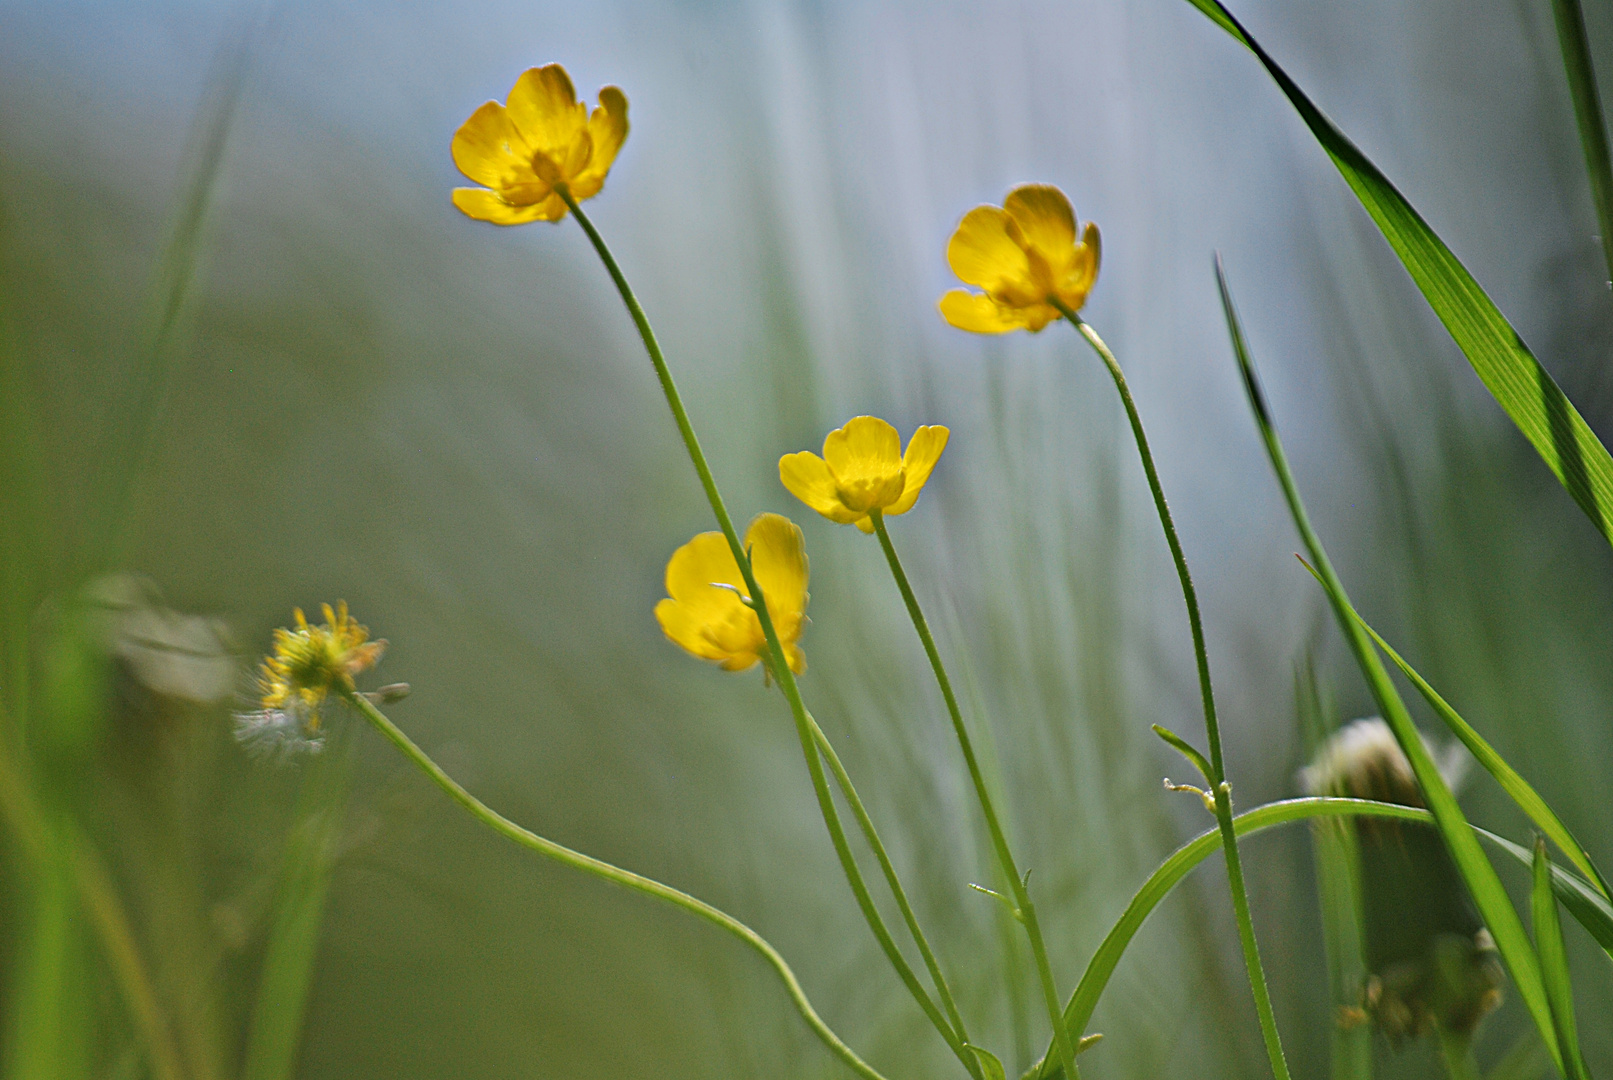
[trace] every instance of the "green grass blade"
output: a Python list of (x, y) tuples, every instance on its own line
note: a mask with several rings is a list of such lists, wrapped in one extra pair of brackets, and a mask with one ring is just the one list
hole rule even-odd
[(312, 764), (299, 792), (292, 829), (286, 841), (281, 872), (246, 1045), (243, 1080), (293, 1080), (296, 1068), (326, 905), (346, 803), (351, 761), (345, 738), (332, 734), (332, 743)]
[[(1084, 1029), (1127, 947), (1157, 905), (1199, 864), (1220, 847), (1219, 830), (1207, 830), (1176, 850), (1143, 883), (1093, 955), (1065, 1011), (1066, 1024), (1073, 1033)], [(1264, 805), (1235, 816), (1234, 829), (1240, 838), (1293, 822), (1368, 816), (1434, 825), (1434, 816), (1425, 810), (1396, 804), (1336, 797), (1302, 797)], [(1551, 868), (1554, 892), (1598, 940), (1613, 932), (1613, 907), (1586, 882), (1555, 864)], [(1527, 849), (1476, 826), (1469, 826), (1470, 833), (1518, 859), (1524, 866), (1533, 866), (1533, 854)], [(1062, 1074), (1056, 1058), (1045, 1057), (1024, 1074), (1022, 1080), (1038, 1077), (1049, 1080)]]
[(1319, 538), (1310, 524), (1253, 368), (1226, 279), (1218, 260), (1215, 268), (1233, 348), (1255, 419), (1295, 524), (1313, 560), (1315, 570), (1334, 609), (1338, 622), (1383, 716), (1408, 759), (1441, 834), (1523, 1000), (1559, 1066), (1561, 1059), (1537, 956), (1522, 923), (1495, 870), (1482, 851), (1461, 810), (1415, 726), (1369, 636), (1350, 615), (1351, 604)]
[(1613, 457), (1473, 277), (1374, 164), (1327, 118), (1218, 0), (1187, 0), (1255, 54), (1341, 172), (1492, 395), (1602, 534), (1613, 542)]
[(1607, 898), (1613, 898), (1604, 879), (1591, 860), (1589, 854), (1531, 785), (1520, 775), (1351, 607), (1348, 614), (1364, 630), (1416, 688), (1455, 735), (1542, 832), (1558, 846), (1584, 876)]
[(1533, 849), (1531, 905), (1536, 946), (1559, 1041), (1567, 1067), (1568, 1080), (1590, 1080), (1578, 1040), (1570, 976), (1554, 890), (1552, 870), (1545, 839), (1538, 836)]
[[(1361, 1005), (1367, 976), (1364, 944), (1365, 934), (1361, 909), (1359, 852), (1355, 830), (1345, 821), (1324, 820), (1311, 823), (1312, 847), (1317, 883), (1331, 1006), (1336, 1011)], [(1296, 701), (1302, 735), (1310, 757), (1314, 759), (1336, 724), (1319, 686), (1309, 650), (1303, 662), (1296, 666)], [(1371, 1080), (1373, 1073), (1371, 1030), (1365, 1025), (1330, 1024), (1330, 1059), (1332, 1080)]]
[(1485, 1075), (1485, 1080), (1545, 1080), (1549, 1070), (1549, 1057), (1533, 1028), (1522, 1031), (1512, 1045), (1491, 1068)]
[(221, 47), (209, 85), (192, 126), (182, 188), (174, 220), (153, 274), (128, 384), (120, 391), (99, 452), (101, 475), (91, 506), (93, 526), (88, 530), (86, 560), (92, 572), (111, 559), (136, 479), (156, 450), (178, 353), (177, 338), (197, 280), (210, 208), (219, 180), (249, 55), (249, 37), (244, 34)]
[[(1157, 905), (1202, 861), (1221, 847), (1219, 829), (1206, 831), (1176, 850), (1144, 882), (1093, 955), (1064, 1013), (1066, 1026), (1073, 1034), (1084, 1030), (1108, 982), (1130, 942)], [(1432, 820), (1426, 810), (1365, 800), (1329, 797), (1306, 797), (1267, 804), (1235, 816), (1233, 824), (1239, 838), (1290, 822), (1329, 817), (1340, 818), (1363, 815), (1421, 822)], [(1049, 1054), (1024, 1074), (1024, 1078), (1039, 1076), (1045, 1080), (1063, 1075), (1056, 1058)]]
[(1582, 13), (1578, 0), (1553, 0), (1553, 8), (1565, 67), (1599, 224), (1602, 245), (1610, 276), (1613, 277), (1613, 163), (1610, 158), (1605, 126)]

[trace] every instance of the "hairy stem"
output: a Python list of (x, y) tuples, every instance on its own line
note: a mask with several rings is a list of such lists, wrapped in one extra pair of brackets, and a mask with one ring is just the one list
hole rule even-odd
[(980, 1076), (973, 1056), (962, 1045), (893, 943), (881, 917), (868, 896), (855, 860), (851, 858), (812, 735), (813, 724), (802, 701), (763, 594), (694, 431), (662, 351), (648, 319), (606, 242), (563, 184), (556, 189), (588, 237), (617, 288), (640, 335), (699, 481), (743, 578), (768, 646), (767, 664), (789, 704), (818, 804), (841, 864), (867, 922), (898, 973), (928, 1017), (974, 1076)]
[(948, 676), (931, 632), (891, 541), (881, 511), (875, 509), (869, 516), (894, 578), (936, 677), (988, 828), (995, 854), (1014, 894), (1016, 913), (1028, 936), (1052, 1026), (1056, 1051), (1070, 1080), (1078, 1080), (1073, 1041), (1064, 1024), (1057, 989), (1026, 880), (1019, 873), (997, 814)]
[(1151, 452), (1141, 419), (1120, 364), (1095, 330), (1063, 302), (1053, 298), (1052, 303), (1067, 318), (1103, 361), (1124, 406), (1165, 537), (1176, 569), (1187, 610), (1196, 662), (1209, 750), (1210, 775), (1206, 777), (1212, 789), (1217, 819), (1222, 840), (1229, 883), (1246, 969), (1273, 1074), (1276, 1080), (1290, 1080), (1288, 1068), (1270, 999), (1251, 916), (1233, 821), (1229, 785), (1226, 781), (1222, 745), (1199, 606), (1196, 591)]
[(478, 800), (449, 775), (370, 701), (358, 693), (343, 693), (343, 699), (426, 774), (447, 795), (495, 833), (562, 864), (675, 905), (723, 929), (761, 954), (781, 978), (792, 1001), (806, 1022), (832, 1052), (866, 1080), (885, 1080), (881, 1075), (858, 1056), (819, 1018), (788, 964), (771, 944), (742, 922), (715, 907), (670, 886), (581, 853), (547, 839), (508, 820)]

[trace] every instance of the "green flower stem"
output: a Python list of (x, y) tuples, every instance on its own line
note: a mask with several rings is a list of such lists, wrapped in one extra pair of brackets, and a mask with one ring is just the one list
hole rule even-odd
[(1013, 892), (1017, 918), (1024, 925), (1032, 950), (1053, 1029), (1055, 1049), (1068, 1077), (1079, 1080), (1071, 1035), (1065, 1027), (1057, 989), (1034, 908), (1025, 879), (1019, 873), (984, 779), (955, 695), (931, 632), (890, 539), (880, 510), (874, 509), (869, 516), (899, 590), (933, 669), (946, 705), (983, 813), (997, 858)]
[(560, 863), (673, 904), (729, 932), (762, 955), (777, 972), (797, 1010), (822, 1041), (838, 1057), (866, 1080), (884, 1080), (880, 1073), (867, 1064), (824, 1023), (810, 1003), (789, 965), (772, 945), (745, 924), (717, 908), (672, 887), (573, 850), (549, 840), (506, 819), (470, 794), (363, 695), (346, 691), (341, 696), (460, 806), (496, 833)]
[(1276, 1080), (1289, 1080), (1289, 1073), (1269, 995), (1249, 907), (1230, 801), (1230, 785), (1226, 782), (1222, 746), (1199, 607), (1187, 562), (1159, 478), (1142, 422), (1119, 363), (1098, 334), (1072, 309), (1054, 297), (1050, 302), (1068, 319), (1103, 361), (1113, 381), (1126, 412), (1156, 508), (1178, 576), (1188, 614), (1199, 679), (1211, 767), (1210, 784), (1225, 855), (1228, 881), (1248, 977), (1273, 1074)]
[(969, 1040), (963, 1021), (937, 961), (917, 921), (904, 890), (875, 828), (850, 778), (832, 746), (816, 722), (809, 714), (814, 738), (821, 753), (828, 763), (838, 786), (852, 809), (867, 842), (874, 852), (908, 928), (925, 962), (959, 1042), (959, 1050)]
[(584, 230), (617, 288), (637, 328), (702, 487), (742, 575), (768, 647), (767, 664), (789, 704), (820, 809), (845, 874), (868, 923), (891, 962), (928, 1017), (967, 1066), (972, 1076), (980, 1077), (974, 1055), (962, 1048), (960, 1036), (948, 1025), (895, 946), (866, 889), (846, 841), (813, 739), (812, 726), (752, 567), (718, 489), (653, 330), (628, 281), (602, 237), (563, 184), (555, 188)]

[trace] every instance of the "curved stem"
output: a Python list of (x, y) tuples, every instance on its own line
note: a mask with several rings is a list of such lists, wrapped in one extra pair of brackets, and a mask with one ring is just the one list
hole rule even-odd
[(1024, 926), (1029, 940), (1052, 1025), (1055, 1047), (1069, 1077), (1078, 1080), (1072, 1039), (1064, 1024), (1057, 989), (1027, 884), (1018, 871), (976, 756), (953, 689), (931, 632), (891, 541), (881, 511), (876, 509), (868, 515), (933, 670), (947, 708), (988, 828), (995, 854), (1014, 894), (1016, 916)]
[(813, 739), (811, 722), (770, 615), (766, 601), (707, 462), (653, 330), (628, 281), (602, 237), (563, 184), (556, 189), (588, 237), (617, 288), (639, 332), (699, 481), (743, 578), (768, 647), (767, 664), (789, 704), (818, 804), (844, 871), (868, 923), (891, 962), (923, 1010), (974, 1076), (979, 1075), (974, 1055), (961, 1047), (957, 1034), (951, 1030), (894, 945), (867, 893), (855, 862), (851, 857)]
[(918, 947), (961, 1046), (970, 1042), (965, 1027), (949, 988), (930, 946), (917, 921), (904, 890), (876, 830), (836, 752), (814, 719), (812, 723), (812, 732), (818, 748), (829, 765), (838, 786), (852, 809), (867, 842), (873, 850), (910, 933)]
[(1098, 334), (1072, 309), (1055, 298), (1050, 301), (1088, 342), (1106, 366), (1126, 411), (1157, 512), (1179, 578), (1187, 611), (1198, 673), (1212, 774), (1207, 777), (1213, 792), (1217, 820), (1224, 847), (1229, 883), (1245, 964), (1273, 1075), (1278, 1080), (1289, 1080), (1289, 1073), (1268, 991), (1251, 916), (1232, 817), (1230, 786), (1226, 781), (1222, 745), (1201, 618), (1196, 592), (1139, 414), (1120, 365)]
[(779, 975), (794, 1005), (818, 1037), (838, 1057), (866, 1080), (885, 1080), (841, 1040), (816, 1013), (790, 967), (773, 946), (745, 924), (717, 908), (672, 887), (573, 850), (519, 826), (493, 811), (456, 782), (371, 702), (357, 693), (346, 692), (341, 696), (450, 797), (494, 832), (560, 863), (673, 904), (725, 930), (761, 954)]

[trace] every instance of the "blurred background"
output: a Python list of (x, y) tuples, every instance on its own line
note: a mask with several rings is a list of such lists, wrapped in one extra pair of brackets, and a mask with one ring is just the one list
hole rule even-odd
[[(414, 685), (392, 717), (487, 804), (551, 838), (678, 886), (735, 913), (780, 947), (826, 1020), (891, 1080), (960, 1073), (861, 923), (819, 819), (784, 703), (760, 681), (696, 663), (663, 640), (651, 615), (669, 553), (712, 522), (631, 324), (575, 224), (499, 230), (453, 211), (452, 131), (528, 66), (560, 60), (590, 104), (606, 82), (625, 88), (633, 130), (601, 196), (588, 205), (654, 321), (735, 517), (779, 510), (803, 524), (814, 571), (804, 694), (857, 780), (960, 995), (973, 1034), (1019, 1074), (1048, 1039), (1026, 950), (973, 882), (993, 883), (989, 851), (934, 684), (873, 541), (810, 514), (778, 485), (775, 462), (859, 413), (951, 427), (953, 440), (917, 509), (891, 526), (987, 752), (1066, 994), (1131, 893), (1169, 851), (1212, 823), (1197, 800), (1161, 790), (1186, 767), (1148, 733), (1155, 722), (1202, 740), (1192, 656), (1178, 590), (1112, 387), (1070, 328), (986, 340), (942, 324), (946, 238), (962, 213), (1024, 181), (1055, 182), (1104, 233), (1104, 269), (1085, 313), (1127, 366), (1202, 595), (1237, 805), (1290, 796), (1308, 753), (1294, 683), (1308, 656), (1336, 719), (1373, 711), (1308, 574), (1237, 385), (1210, 265), (1221, 251), (1305, 497), (1359, 607), (1541, 791), (1603, 864), (1613, 860), (1613, 629), (1608, 549), (1486, 393), (1335, 170), (1253, 58), (1182, 0), (1047, 3), (659, 2), (0, 4), (0, 491), (6, 727), (47, 820), (101, 862), (126, 909), (189, 1078), (843, 1076), (754, 954), (681, 912), (541, 861), (482, 830), (373, 733), (345, 720), (318, 756), (250, 753), (229, 722), (273, 627), (338, 597), (391, 648), (374, 681)], [(1547, 0), (1254, 2), (1233, 9), (1291, 74), (1390, 176), (1483, 284), (1605, 440), (1613, 434), (1613, 307)], [(1092, 1021), (1107, 1039), (1081, 1060), (1088, 1077), (1258, 1076), (1266, 1069), (1217, 857), (1160, 907), (1125, 958)], [(148, 1075), (60, 851), (40, 861), (14, 833), (0, 843), (0, 1063), (14, 1079)], [(1248, 841), (1244, 858), (1280, 1022), (1297, 1076), (1324, 1075), (1332, 1023), (1308, 831), (1293, 827)], [(1573, 923), (1568, 925), (1591, 1069), (1613, 1070), (1613, 974)], [(1486, 776), (1463, 792), (1470, 816), (1521, 841), (1529, 832)], [(1481, 1031), (1481, 1064), (1513, 1049), (1530, 1022), (1512, 995)], [(1382, 1075), (1431, 1075), (1432, 1052), (1377, 1042)], [(1587, 5), (1593, 55), (1613, 72), (1613, 15)]]

